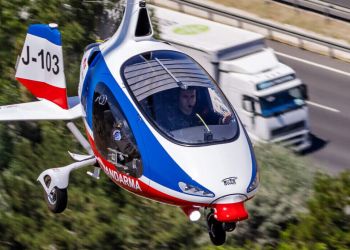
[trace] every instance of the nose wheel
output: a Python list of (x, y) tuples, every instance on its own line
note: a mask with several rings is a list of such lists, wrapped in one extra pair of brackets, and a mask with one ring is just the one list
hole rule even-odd
[(226, 240), (226, 231), (224, 230), (224, 226), (222, 222), (217, 221), (214, 217), (214, 213), (212, 212), (210, 212), (207, 217), (207, 222), (209, 235), (210, 239), (214, 245), (219, 246), (224, 244)]
[(230, 222), (226, 223), (223, 223), (223, 227), (226, 232), (233, 232), (235, 230), (236, 226), (236, 222)]
[(213, 244), (217, 246), (223, 245), (225, 243), (226, 239), (226, 232), (231, 232), (235, 230), (236, 226), (236, 222), (226, 222), (224, 223), (219, 221), (215, 219), (213, 210), (207, 216), (208, 234), (209, 232), (210, 239)]

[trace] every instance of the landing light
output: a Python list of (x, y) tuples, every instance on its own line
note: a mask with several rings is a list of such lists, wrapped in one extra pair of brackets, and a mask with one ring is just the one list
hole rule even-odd
[(189, 218), (192, 222), (197, 221), (200, 219), (201, 215), (200, 211), (196, 210), (195, 210), (191, 212), (189, 216)]
[(52, 30), (53, 29), (58, 28), (58, 24), (54, 23), (50, 23), (49, 26)]
[(214, 197), (214, 194), (209, 191), (203, 189), (189, 184), (187, 184), (183, 182), (179, 182), (178, 184), (181, 190), (185, 193), (193, 195), (209, 197)]
[(201, 216), (201, 212), (199, 211), (199, 207), (189, 206), (185, 207), (182, 207), (182, 209), (186, 215), (187, 215), (190, 220), (190, 221), (194, 222), (199, 220)]

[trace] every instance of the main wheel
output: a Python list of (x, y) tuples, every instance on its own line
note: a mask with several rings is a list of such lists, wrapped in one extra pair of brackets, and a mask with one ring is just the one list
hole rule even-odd
[[(60, 189), (56, 187), (54, 187), (52, 191), (48, 194), (44, 193), (44, 196), (48, 207), (51, 212), (56, 213), (60, 213), (64, 211), (67, 206), (68, 197), (67, 193), (67, 189)], [(46, 185), (49, 186), (51, 181), (51, 179), (49, 176), (45, 176), (44, 180)]]
[(214, 245), (219, 246), (224, 244), (226, 240), (226, 233), (223, 226), (223, 223), (216, 220), (213, 213), (209, 213), (207, 217), (207, 221), (209, 234), (211, 240)]

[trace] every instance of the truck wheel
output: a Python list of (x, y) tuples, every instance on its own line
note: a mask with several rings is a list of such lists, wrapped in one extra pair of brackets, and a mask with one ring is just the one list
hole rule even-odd
[(208, 229), (210, 238), (211, 241), (214, 245), (219, 246), (224, 244), (226, 240), (226, 233), (223, 226), (223, 223), (216, 220), (213, 213), (210, 213), (207, 218)]
[[(44, 196), (48, 207), (50, 211), (52, 211), (54, 213), (60, 213), (64, 211), (67, 206), (68, 197), (67, 193), (67, 189), (60, 189), (56, 187), (55, 186), (49, 194), (44, 193)], [(48, 186), (51, 181), (51, 179), (49, 176), (45, 176), (44, 180), (47, 186)]]

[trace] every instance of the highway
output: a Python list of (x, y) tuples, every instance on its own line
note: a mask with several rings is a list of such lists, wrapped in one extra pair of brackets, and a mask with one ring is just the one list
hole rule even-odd
[(268, 45), (275, 49), (281, 62), (282, 62), (292, 67), (300, 78), (306, 83), (309, 89), (309, 106), (310, 122), (313, 141), (313, 147), (303, 156), (311, 158), (316, 167), (320, 168), (331, 174), (335, 174), (347, 169), (350, 170), (350, 72), (350, 64), (345, 62), (341, 61), (276, 42), (268, 41)]

